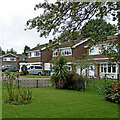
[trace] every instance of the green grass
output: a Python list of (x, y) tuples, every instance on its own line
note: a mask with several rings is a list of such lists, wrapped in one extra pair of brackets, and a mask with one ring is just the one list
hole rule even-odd
[(45, 76), (33, 75), (21, 75), (19, 76), (30, 78), (50, 78), (50, 76)]
[[(31, 88), (33, 93), (33, 100), (31, 104), (25, 105), (11, 105), (2, 103), (2, 112), (3, 118), (118, 118), (118, 105), (104, 100), (103, 97), (99, 96), (94, 90), (91, 86), (85, 89), (87, 90), (84, 92), (85, 91), (66, 90), (57, 90), (51, 87)], [(3, 85), (3, 99), (7, 97), (7, 90), (6, 90)]]

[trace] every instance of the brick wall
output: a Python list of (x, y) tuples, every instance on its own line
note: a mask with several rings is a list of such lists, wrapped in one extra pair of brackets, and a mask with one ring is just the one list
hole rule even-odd
[(32, 58), (27, 58), (26, 62), (27, 61), (29, 63), (37, 62), (41, 62), (41, 57), (30, 57)]
[(41, 54), (42, 58), (42, 62), (44, 63), (47, 63), (51, 60), (52, 56), (52, 49), (50, 48), (43, 50)]
[(86, 41), (86, 42), (80, 45), (75, 48), (72, 49), (72, 57), (77, 58), (83, 57), (82, 56), (82, 54), (86, 54), (87, 53), (87, 49), (84, 48), (84, 45), (85, 47), (88, 43), (88, 41)]

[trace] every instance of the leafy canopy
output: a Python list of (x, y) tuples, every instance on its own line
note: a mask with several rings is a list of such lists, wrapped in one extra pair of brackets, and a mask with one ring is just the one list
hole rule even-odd
[(92, 33), (94, 36), (103, 35), (107, 35), (105, 36), (113, 35), (115, 33), (114, 26), (109, 23), (108, 24), (105, 20), (101, 19), (94, 19), (90, 20), (87, 24), (86, 22), (86, 25), (84, 25), (81, 31), (82, 35), (85, 37), (90, 37)]

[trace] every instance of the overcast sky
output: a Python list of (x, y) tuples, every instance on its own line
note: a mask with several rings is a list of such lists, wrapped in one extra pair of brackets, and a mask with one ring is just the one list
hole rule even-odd
[(28, 20), (31, 18), (33, 18), (41, 13), (43, 11), (38, 10), (36, 11), (34, 10), (35, 4), (39, 3), (40, 2), (45, 2), (42, 0), (2, 0), (0, 4), (0, 44), (1, 48), (5, 51), (8, 49), (14, 48), (17, 52), (18, 53), (22, 53), (25, 45), (27, 45), (31, 48), (36, 46), (36, 45), (40, 43), (41, 44), (48, 42), (52, 37), (52, 36), (46, 39), (47, 38), (41, 38), (39, 37), (39, 33), (36, 32), (36, 30), (30, 30), (24, 31), (26, 22)]
[[(5, 52), (8, 49), (15, 48), (13, 49), (17, 51), (17, 53), (22, 53), (25, 45), (27, 45), (31, 48), (35, 47), (36, 45), (40, 43), (41, 44), (45, 43), (49, 41), (49, 39), (52, 39), (52, 36), (48, 37), (47, 39), (45, 38), (41, 38), (39, 37), (39, 33), (36, 32), (36, 30), (30, 30), (24, 31), (26, 22), (28, 20), (31, 18), (33, 18), (38, 15), (43, 11), (40, 10), (34, 11), (35, 4), (37, 4), (40, 2), (45, 2), (42, 0), (2, 0), (0, 4), (0, 45)], [(56, 0), (49, 0), (49, 2), (53, 2)]]

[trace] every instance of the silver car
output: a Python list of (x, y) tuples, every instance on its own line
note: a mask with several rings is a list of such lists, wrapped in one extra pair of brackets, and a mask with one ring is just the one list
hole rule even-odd
[(33, 65), (35, 66), (31, 66), (28, 68), (28, 72), (29, 74), (33, 74), (42, 75), (43, 73), (43, 71), (42, 66)]

